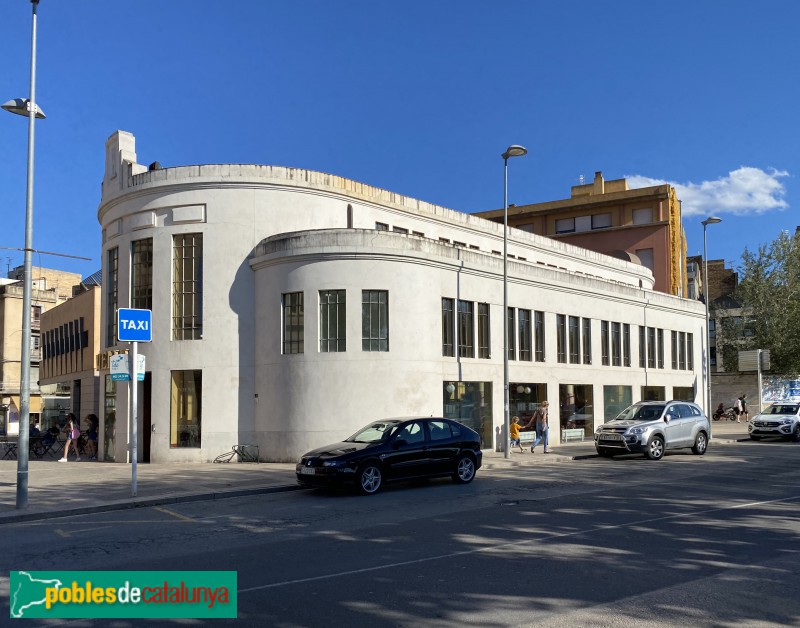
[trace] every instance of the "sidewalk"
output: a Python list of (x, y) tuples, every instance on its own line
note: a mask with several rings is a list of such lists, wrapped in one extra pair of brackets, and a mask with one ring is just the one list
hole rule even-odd
[[(137, 497), (131, 497), (131, 465), (83, 461), (58, 464), (56, 460), (29, 460), (28, 508), (16, 510), (17, 460), (0, 460), (0, 524), (147, 506), (297, 490), (293, 463), (227, 464), (137, 464)], [(564, 462), (596, 457), (592, 440), (553, 447), (547, 456), (538, 447), (536, 454), (513, 452), (508, 460), (502, 452), (484, 451), (482, 471), (555, 462)], [(712, 446), (747, 438), (746, 423), (712, 423)]]

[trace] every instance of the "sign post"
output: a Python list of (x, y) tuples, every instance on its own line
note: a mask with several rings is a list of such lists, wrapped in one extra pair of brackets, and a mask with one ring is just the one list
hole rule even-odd
[(139, 361), (137, 353), (138, 347), (138, 342), (152, 342), (152, 310), (123, 308), (117, 310), (117, 317), (118, 341), (123, 342), (131, 342), (131, 349), (128, 362), (130, 382), (130, 399), (131, 403), (130, 416), (130, 454), (132, 467), (131, 496), (137, 497), (137, 459), (138, 455), (137, 446), (138, 439), (137, 400), (138, 379), (137, 374)]

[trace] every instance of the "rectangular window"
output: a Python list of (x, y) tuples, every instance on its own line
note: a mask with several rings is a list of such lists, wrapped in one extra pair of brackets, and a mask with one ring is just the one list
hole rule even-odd
[(507, 324), (508, 338), (507, 336), (508, 356), (508, 360), (516, 360), (515, 327), (515, 309), (510, 307), (507, 310)]
[(490, 346), (490, 312), (488, 303), (478, 303), (478, 357), (482, 359), (488, 359), (491, 357)]
[(653, 208), (642, 208), (640, 209), (634, 209), (632, 213), (633, 225), (649, 224), (653, 222)]
[(679, 370), (686, 370), (686, 353), (685, 332), (679, 332)]
[(610, 353), (609, 330), (609, 321), (601, 321), (601, 347), (602, 365), (606, 366), (610, 365)]
[(646, 368), (646, 328), (643, 326), (639, 326), (639, 368)]
[(537, 362), (545, 362), (545, 327), (544, 312), (540, 311), (535, 311), (534, 314), (535, 338), (535, 358)]
[(131, 247), (132, 268), (131, 277), (131, 291), (130, 300), (132, 308), (152, 310), (153, 254), (153, 242), (152, 237), (132, 242)]
[(563, 219), (557, 219), (555, 223), (556, 234), (565, 233), (570, 233), (575, 232), (575, 222), (574, 218), (567, 218)]
[(621, 327), (619, 322), (611, 322), (611, 342), (612, 366), (621, 366)]
[(623, 364), (626, 368), (631, 366), (631, 354), (630, 331), (630, 324), (623, 324)]
[(580, 363), (580, 318), (578, 317), (570, 316), (568, 320), (568, 340), (569, 362), (574, 364), (576, 363)]
[(591, 319), (583, 318), (582, 321), (582, 337), (583, 359), (583, 363), (588, 365), (592, 364), (591, 339)]
[(109, 347), (116, 345), (117, 329), (118, 287), (119, 274), (118, 261), (118, 248), (114, 248), (107, 251), (106, 272), (106, 285), (104, 285), (104, 290), (106, 294), (106, 346)]
[(394, 232), (403, 234), (407, 234), (409, 233), (408, 229), (396, 226), (394, 226), (393, 229)]
[(300, 354), (304, 353), (304, 296), (302, 292), (282, 294), (283, 306), (283, 354)]
[(708, 327), (709, 333), (710, 338), (715, 338), (716, 336), (716, 323), (715, 319), (710, 319), (708, 323)]
[(693, 333), (686, 333), (687, 355), (687, 369), (691, 371), (695, 370), (694, 369), (693, 348)]
[(203, 235), (199, 233), (191, 233), (173, 236), (173, 302), (172, 323), (174, 340), (202, 339), (202, 303), (203, 281)]
[(567, 343), (566, 316), (561, 314), (557, 314), (557, 361), (560, 363), (567, 363), (567, 354), (566, 356)]
[(647, 364), (649, 368), (655, 368), (656, 362), (656, 332), (655, 328), (649, 327), (647, 329)]
[(202, 370), (197, 370), (171, 371), (170, 447), (175, 448), (199, 448), (201, 444), (201, 414), (202, 392)]
[(664, 367), (664, 336), (663, 329), (658, 328), (657, 331), (657, 352), (658, 368), (663, 369)]
[(673, 370), (677, 370), (678, 364), (677, 338), (677, 332), (673, 330), (671, 333), (671, 367)]
[(389, 352), (388, 292), (384, 290), (362, 290), (362, 351)]
[(654, 248), (649, 248), (647, 249), (637, 249), (635, 252), (639, 259), (642, 265), (647, 268), (652, 272), (654, 272)]
[(389, 225), (385, 223), (380, 222), (376, 222), (375, 225), (375, 229), (377, 230), (384, 231), (388, 231), (389, 229)]
[(522, 361), (532, 361), (532, 333), (531, 310), (523, 309), (518, 309), (519, 359)]
[(612, 217), (611, 213), (605, 213), (603, 214), (596, 214), (591, 217), (592, 221), (592, 229), (608, 228), (612, 226)]
[(454, 309), (455, 303), (453, 298), (442, 298), (442, 355), (446, 357), (455, 357), (455, 349), (454, 340), (455, 332)]
[(458, 300), (458, 353), (459, 357), (474, 358), (474, 303), (469, 301)]
[(319, 292), (320, 318), (319, 322), (320, 352), (346, 352), (346, 290), (327, 290)]

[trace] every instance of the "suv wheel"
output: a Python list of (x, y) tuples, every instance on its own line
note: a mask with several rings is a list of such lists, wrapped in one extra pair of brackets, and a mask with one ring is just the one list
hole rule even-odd
[(647, 446), (646, 457), (652, 460), (660, 460), (664, 454), (664, 441), (662, 437), (658, 435), (654, 435), (650, 440)]
[(706, 433), (701, 431), (697, 434), (694, 445), (692, 448), (692, 452), (697, 455), (702, 455), (707, 451), (708, 441)]
[(794, 442), (800, 442), (800, 423), (798, 423), (795, 427), (795, 429), (790, 439)]

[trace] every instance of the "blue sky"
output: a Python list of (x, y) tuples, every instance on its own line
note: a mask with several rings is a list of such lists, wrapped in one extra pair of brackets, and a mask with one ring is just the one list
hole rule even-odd
[[(472, 212), (503, 207), (503, 163), (500, 155), (510, 143), (527, 146), (529, 155), (509, 161), (509, 203), (523, 204), (566, 198), (582, 174), (588, 183), (599, 169), (607, 179), (626, 177), (639, 186), (667, 180), (679, 189), (690, 254), (702, 253), (702, 219), (714, 213), (724, 221), (708, 228), (709, 257), (736, 265), (745, 246), (752, 250), (800, 224), (798, 92), (797, 70), (800, 3), (792, 0), (660, 1), (412, 0), (397, 2), (366, 0), (136, 0), (41, 0), (38, 12), (37, 101), (49, 118), (36, 124), (34, 249), (92, 257), (92, 262), (36, 255), (33, 263), (88, 274), (100, 268), (100, 232), (96, 217), (107, 137), (118, 128), (135, 134), (139, 163), (161, 162), (164, 167), (204, 163), (253, 163), (299, 167), (331, 173), (458, 210)], [(23, 247), (24, 233), (27, 126), (26, 119), (0, 111), (0, 246)], [(4, 49), (0, 82), (0, 102), (29, 95), (31, 4), (26, 0), (3, 0), (0, 10), (0, 36)], [(1, 269), (22, 264), (22, 252), (0, 250)]]

